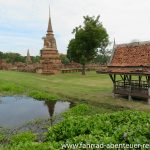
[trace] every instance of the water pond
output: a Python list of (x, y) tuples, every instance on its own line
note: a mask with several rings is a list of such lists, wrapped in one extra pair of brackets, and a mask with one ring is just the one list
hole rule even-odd
[(21, 97), (15, 96), (8, 96), (6, 97), (0, 97), (0, 127), (16, 127), (22, 125), (27, 122), (38, 119), (48, 119), (52, 117), (53, 115), (57, 115), (65, 111), (71, 107), (71, 103), (70, 102), (58, 101), (39, 101), (34, 99), (30, 97), (24, 97), (26, 96)]

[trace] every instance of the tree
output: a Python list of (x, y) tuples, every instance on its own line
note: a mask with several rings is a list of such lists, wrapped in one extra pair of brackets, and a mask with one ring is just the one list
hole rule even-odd
[(98, 54), (94, 59), (93, 62), (97, 64), (106, 65), (108, 62), (110, 58), (112, 50), (107, 49), (105, 48), (106, 49), (101, 49)]
[(106, 48), (109, 42), (108, 35), (106, 30), (103, 26), (101, 22), (99, 22), (99, 20), (100, 16), (94, 17), (84, 16), (84, 21), (83, 26), (76, 27), (73, 31), (73, 33), (75, 36), (74, 38), (70, 40), (68, 47), (67, 53), (67, 57), (72, 61), (74, 61), (81, 64), (82, 66), (82, 75), (85, 75), (85, 65), (94, 59), (98, 52), (98, 49), (101, 50)]
[(65, 54), (60, 54), (61, 63), (65, 65), (69, 64), (70, 62), (70, 61)]
[(3, 59), (4, 56), (2, 55), (4, 55), (3, 52), (0, 51), (0, 59)]
[(25, 57), (21, 56), (19, 53), (15, 53), (7, 52), (9, 53), (4, 53), (3, 55), (4, 61), (5, 59), (7, 63), (15, 64), (13, 63), (17, 62), (25, 62)]
[(31, 56), (31, 59), (33, 63), (37, 63), (40, 62), (40, 56)]

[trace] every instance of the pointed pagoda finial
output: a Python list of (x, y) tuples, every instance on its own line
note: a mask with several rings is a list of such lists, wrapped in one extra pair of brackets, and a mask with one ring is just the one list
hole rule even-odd
[(30, 56), (29, 50), (28, 48), (27, 55), (28, 56)]
[(115, 48), (116, 44), (115, 37), (114, 39), (113, 46), (113, 50)]
[(116, 44), (115, 38), (114, 37), (114, 47)]
[(50, 3), (49, 5), (49, 19), (47, 32), (50, 33), (48, 32), (53, 32), (52, 27), (51, 21), (50, 10)]
[(109, 62), (108, 61), (108, 66), (111, 65), (112, 59), (113, 59), (116, 47), (116, 42), (114, 37), (113, 49), (112, 47), (112, 52)]
[(32, 63), (31, 56), (30, 55), (29, 48), (27, 52), (26, 63)]

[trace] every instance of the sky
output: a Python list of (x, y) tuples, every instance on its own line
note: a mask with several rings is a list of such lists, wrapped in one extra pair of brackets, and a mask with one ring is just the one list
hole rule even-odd
[(0, 51), (5, 52), (16, 52), (21, 54), (26, 55), (28, 48), (31, 55), (39, 55), (41, 48), (42, 50), (43, 44), (42, 37), (45, 36), (47, 30), (49, 13), (49, 2), (51, 9), (51, 17), (53, 29), (55, 36), (59, 53), (66, 53), (68, 44), (70, 40), (73, 36), (72, 31), (76, 26), (82, 25), (83, 21), (83, 16), (89, 15), (90, 16), (95, 16), (100, 15), (100, 21), (106, 29), (109, 35), (109, 38), (112, 43), (115, 37), (116, 44), (128, 43), (134, 40), (145, 41), (150, 41), (150, 0), (0, 0)]

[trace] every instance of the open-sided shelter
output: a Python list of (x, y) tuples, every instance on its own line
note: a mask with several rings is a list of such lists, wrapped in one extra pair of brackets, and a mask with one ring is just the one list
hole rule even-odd
[(135, 43), (126, 44), (114, 45), (114, 46), (111, 58), (109, 63), (108, 64), (107, 68), (103, 69), (97, 71), (97, 73), (105, 74), (109, 74), (110, 77), (113, 83), (113, 91), (114, 95), (117, 94), (128, 96), (129, 101), (130, 100), (134, 97), (145, 98), (147, 99), (149, 104), (150, 104), (150, 42), (133, 42)]

